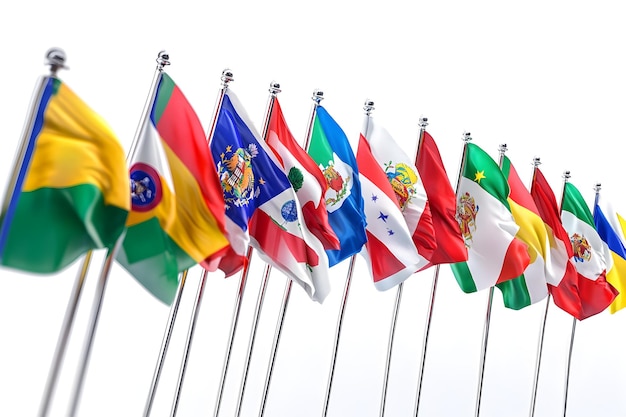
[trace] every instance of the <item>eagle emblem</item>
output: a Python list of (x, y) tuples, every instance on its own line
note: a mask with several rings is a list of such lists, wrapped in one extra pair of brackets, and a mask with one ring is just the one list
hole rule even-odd
[(460, 229), (464, 239), (466, 247), (469, 247), (473, 240), (472, 232), (476, 231), (476, 217), (479, 210), (479, 206), (475, 202), (474, 198), (466, 191), (460, 198), (457, 205), (456, 218), (457, 222), (459, 223)]
[(222, 187), (227, 208), (231, 203), (239, 207), (247, 205), (254, 196), (255, 179), (252, 167), (252, 159), (258, 155), (258, 150), (256, 144), (251, 144), (246, 148), (237, 148), (234, 152), (229, 145), (225, 152), (221, 153), (217, 168)]
[(585, 237), (578, 234), (579, 233), (574, 233), (570, 238), (571, 243), (573, 248), (575, 262), (589, 262), (591, 258), (592, 254), (591, 250), (591, 246), (588, 241)]
[(415, 172), (410, 166), (404, 163), (393, 164), (391, 160), (389, 163), (384, 163), (385, 172), (395, 194), (401, 209), (403, 211), (416, 193), (415, 185), (418, 180), (417, 174)]

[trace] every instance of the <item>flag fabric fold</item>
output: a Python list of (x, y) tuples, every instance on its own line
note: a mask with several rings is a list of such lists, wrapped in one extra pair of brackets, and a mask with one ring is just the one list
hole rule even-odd
[(361, 253), (365, 258), (375, 286), (379, 291), (387, 290), (401, 283), (429, 262), (418, 253), (412, 238), (412, 234), (403, 215), (395, 193), (387, 176), (373, 155), (367, 137), (368, 116), (366, 116), (365, 126), (359, 140), (357, 151), (357, 161), (365, 206), (367, 241), (364, 249)]
[(626, 293), (626, 252), (624, 234), (623, 230), (624, 220), (615, 210), (610, 202), (599, 196), (594, 208), (594, 220), (596, 228), (601, 239), (607, 246), (610, 253), (607, 263), (606, 279), (615, 289), (618, 293), (610, 306), (610, 312), (614, 313), (626, 307), (626, 297), (622, 294)]
[(64, 82), (52, 77), (42, 78), (43, 88), (36, 110), (33, 129), (28, 138), (28, 146), (17, 177), (16, 188), (2, 215), (0, 233), (0, 261), (2, 265), (34, 273), (54, 273), (63, 269), (89, 250), (114, 246), (123, 231), (130, 204), (128, 193), (127, 167), (122, 146), (106, 122), (83, 102)]
[(547, 281), (554, 282), (562, 277), (566, 267), (567, 257), (563, 263), (553, 262), (550, 253), (550, 240), (554, 240), (550, 235), (540, 215), (537, 207), (530, 193), (524, 185), (509, 158), (504, 154), (502, 158), (501, 169), (510, 189), (508, 200), (513, 217), (519, 228), (516, 236), (526, 244), (530, 262), (524, 271), (522, 275), (513, 279), (497, 284), (503, 295), (504, 305), (508, 308), (518, 310), (535, 303), (547, 297), (548, 293)]
[(402, 215), (406, 222), (414, 244), (419, 254), (429, 262), (421, 264), (420, 269), (428, 266), (437, 246), (431, 212), (423, 182), (413, 162), (396, 142), (386, 129), (378, 124), (373, 118), (369, 117), (366, 140), (368, 141), (372, 155), (387, 178), (395, 196)]
[(519, 229), (512, 216), (508, 200), (509, 186), (497, 163), (479, 147), (472, 143), (466, 143), (460, 179), (457, 191), (457, 217), (468, 251), (468, 261), (451, 264), (454, 275), (461, 289), (467, 293), (478, 291), (521, 275), (529, 264), (530, 260), (526, 246), (516, 235)]
[(430, 256), (430, 264), (435, 265), (447, 263), (454, 263), (466, 261), (468, 257), (467, 249), (457, 221), (455, 215), (456, 198), (454, 189), (451, 185), (437, 146), (433, 138), (428, 132), (424, 131), (415, 164), (422, 180), (425, 189), (432, 218), (432, 222), (435, 233), (436, 245), (435, 249)]
[(127, 221), (127, 230), (116, 258), (120, 264), (157, 298), (167, 304), (172, 304), (178, 285), (178, 273), (198, 264), (213, 272), (229, 248), (224, 222), (224, 206), (220, 184), (202, 126), (195, 112), (179, 88), (167, 74), (161, 72), (149, 114), (141, 128), (136, 148), (130, 159), (130, 190), (132, 209)]
[(610, 262), (610, 253), (597, 231), (592, 214), (579, 191), (573, 184), (566, 182), (564, 186), (563, 200), (561, 207), (561, 218), (563, 226), (569, 237), (578, 278), (576, 287), (580, 301), (580, 318), (575, 316), (581, 320), (599, 313), (608, 307), (618, 293), (606, 279), (607, 262)]
[(366, 224), (359, 172), (355, 156), (346, 135), (341, 128), (330, 115), (323, 106), (317, 105), (315, 115), (308, 153), (322, 172), (327, 185), (324, 197), (329, 222), (340, 243), (340, 249), (330, 249), (326, 251), (331, 267), (347, 258), (360, 252), (367, 239), (365, 230)]
[(340, 242), (329, 224), (324, 197), (324, 192), (326, 188), (326, 181), (320, 169), (302, 147), (296, 142), (287, 125), (278, 99), (274, 98), (272, 109), (270, 117), (266, 142), (274, 152), (292, 185), (302, 209), (304, 220), (309, 230), (318, 239), (325, 249), (339, 250)]
[(231, 243), (240, 254), (246, 252), (248, 243), (258, 250), (263, 260), (278, 269), (305, 289), (312, 299), (321, 303), (329, 293), (328, 264), (319, 254), (324, 250), (318, 239), (308, 230), (295, 192), (274, 153), (259, 136), (245, 110), (232, 90), (228, 89), (224, 93), (210, 146), (216, 162), (226, 206), (227, 226)]

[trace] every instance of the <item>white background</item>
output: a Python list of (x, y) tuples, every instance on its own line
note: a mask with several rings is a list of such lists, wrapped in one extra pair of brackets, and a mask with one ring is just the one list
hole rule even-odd
[[(416, 149), (419, 116), (429, 117), (428, 130), (437, 141), (452, 184), (456, 185), (464, 131), (471, 131), (474, 142), (496, 158), (499, 143), (508, 143), (508, 155), (525, 183), (530, 183), (532, 157), (541, 156), (543, 173), (559, 196), (565, 169), (590, 204), (594, 198), (593, 184), (602, 182), (602, 195), (626, 214), (622, 180), (625, 101), (624, 14), (618, 1), (432, 1), (293, 2), (276, 0), (216, 2), (176, 1), (90, 3), (66, 0), (36, 1), (0, 5), (0, 36), (2, 48), (0, 115), (3, 136), (0, 146), (0, 178), (5, 189), (35, 81), (48, 71), (42, 61), (49, 46), (64, 48), (70, 70), (60, 72), (60, 78), (110, 123), (127, 151), (132, 142), (154, 72), (157, 53), (166, 48), (173, 63), (167, 70), (196, 110), (206, 130), (210, 126), (223, 68), (231, 68), (236, 79), (231, 85), (260, 130), (272, 80), (279, 82), (283, 90), (278, 97), (293, 134), (303, 142), (311, 108), (311, 94), (316, 87), (325, 91), (324, 105), (355, 144), (362, 124), (364, 99), (375, 101), (374, 116), (412, 156)], [(116, 264), (109, 277), (78, 416), (142, 416), (170, 308), (153, 298)], [(32, 416), (37, 414), (68, 299), (78, 270), (79, 262), (56, 276), (31, 276), (0, 269), (0, 416)], [(462, 294), (447, 265), (442, 267), (436, 294), (419, 416), (474, 416), (482, 336), (488, 293)], [(299, 287), (293, 286), (264, 415), (268, 417), (321, 416), (348, 261), (332, 269), (332, 293), (322, 305), (311, 302)], [(375, 291), (362, 258), (358, 258), (347, 305), (328, 417), (379, 416), (390, 323), (397, 290)], [(504, 309), (499, 290), (495, 291), (480, 416), (528, 416), (544, 301), (518, 312)], [(625, 312), (605, 312), (577, 324), (572, 362), (567, 416), (626, 416), (624, 340)], [(212, 416), (240, 277), (208, 276), (178, 408), (178, 416)], [(385, 416), (413, 416), (418, 370), (433, 269), (412, 276), (405, 284), (393, 351)], [(566, 366), (572, 318), (550, 305), (535, 416), (562, 415)], [(262, 310), (241, 415), (257, 416), (285, 280), (280, 273), (272, 273)], [(255, 256), (245, 293), (220, 415), (234, 415), (263, 265)], [(50, 416), (65, 416), (104, 252), (98, 250), (90, 270)], [(190, 313), (201, 271), (193, 269), (190, 273), (152, 416), (170, 415)]]

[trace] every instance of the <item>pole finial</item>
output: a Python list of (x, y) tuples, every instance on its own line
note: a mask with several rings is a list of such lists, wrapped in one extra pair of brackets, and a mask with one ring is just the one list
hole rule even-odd
[(163, 71), (164, 67), (171, 64), (169, 60), (169, 54), (164, 50), (160, 50), (156, 59), (158, 72), (159, 71)]
[(363, 109), (365, 110), (365, 114), (368, 116), (370, 116), (371, 112), (375, 109), (374, 104), (374, 103), (372, 100), (366, 99), (364, 105)]
[(270, 84), (269, 91), (272, 96), (275, 96), (283, 90), (280, 89), (280, 85), (278, 82), (274, 81), (273, 80)]
[(45, 59), (45, 64), (50, 66), (50, 71), (52, 76), (56, 76), (57, 71), (62, 68), (63, 69), (70, 69), (65, 64), (66, 59), (66, 55), (64, 50), (60, 48), (56, 47), (52, 47), (46, 52)]
[(499, 145), (499, 151), (502, 155), (503, 154), (508, 150), (507, 144), (504, 143)]
[(463, 134), (463, 139), (462, 137), (463, 142), (467, 143), (472, 140), (471, 133), (467, 131), (466, 130)]
[(320, 103), (324, 98), (324, 94), (322, 90), (320, 89), (315, 89), (313, 92), (311, 99), (318, 105), (320, 104)]
[(228, 88), (228, 83), (234, 81), (233, 72), (229, 69), (224, 69), (221, 76), (222, 86), (224, 89)]
[(428, 118), (423, 116), (420, 116), (419, 121), (418, 123), (421, 129), (425, 129), (428, 124)]
[(601, 183), (599, 182), (597, 182), (594, 187), (594, 191), (595, 189), (596, 194), (599, 193), (602, 187), (601, 188)]
[(534, 157), (533, 160), (533, 166), (536, 167), (537, 167), (542, 164), (541, 163), (540, 157)]
[(571, 172), (569, 170), (565, 170), (563, 173), (562, 177), (563, 177), (566, 182), (571, 178)]

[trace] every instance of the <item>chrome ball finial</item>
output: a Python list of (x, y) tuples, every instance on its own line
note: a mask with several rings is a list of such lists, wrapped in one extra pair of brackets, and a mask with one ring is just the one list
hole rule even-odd
[(273, 80), (270, 84), (269, 90), (270, 94), (275, 95), (281, 92), (280, 85), (278, 82), (274, 81)]
[(323, 91), (319, 89), (316, 89), (313, 91), (312, 100), (318, 104), (324, 99), (324, 95)]
[(375, 109), (373, 100), (367, 99), (366, 98), (363, 109), (365, 110), (366, 115), (368, 115), (369, 116), (374, 109)]
[(161, 50), (158, 54), (156, 61), (158, 63), (159, 69), (163, 69), (163, 67), (171, 64), (169, 60), (169, 55), (165, 50)]
[(47, 50), (45, 57), (45, 64), (50, 66), (51, 74), (55, 76), (58, 69), (69, 69), (65, 64), (66, 60), (66, 55), (64, 50), (58, 47), (54, 47)]

